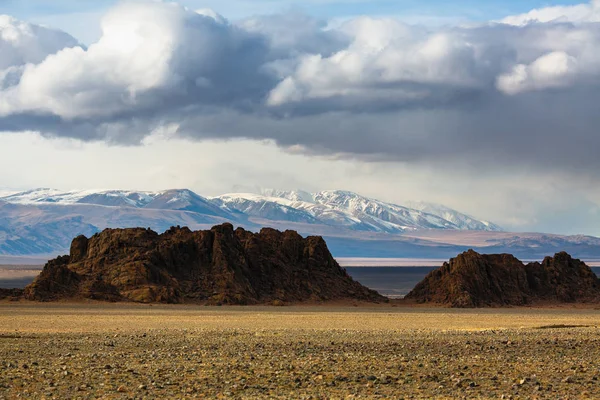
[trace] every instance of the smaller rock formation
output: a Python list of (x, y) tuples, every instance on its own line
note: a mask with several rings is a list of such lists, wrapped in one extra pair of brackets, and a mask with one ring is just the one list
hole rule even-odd
[(4, 289), (0, 288), (0, 300), (7, 299), (7, 298), (14, 301), (18, 300), (23, 296), (23, 292), (25, 292), (21, 289)]
[(600, 280), (586, 264), (563, 252), (551, 257), (546, 257), (542, 263), (535, 262), (526, 265), (510, 254), (492, 255), (482, 255), (470, 250), (445, 263), (441, 268), (433, 271), (405, 297), (409, 301), (438, 304), (459, 308), (505, 306), (517, 306), (531, 304), (586, 303), (600, 301)]
[(73, 240), (69, 256), (60, 257), (47, 263), (39, 277), (25, 289), (25, 297), (30, 300), (47, 301), (63, 299), (91, 299), (109, 301), (160, 302), (164, 303), (205, 302), (213, 304), (248, 304), (265, 303), (278, 304), (297, 302), (349, 299), (373, 302), (386, 301), (384, 297), (354, 281), (338, 264), (331, 255), (324, 240), (320, 237), (304, 238), (294, 231), (281, 232), (266, 228), (255, 234), (239, 228), (235, 231), (231, 224), (224, 224), (205, 231), (193, 232), (187, 228), (172, 228), (161, 235), (148, 229), (108, 229), (90, 238), (80, 236)]

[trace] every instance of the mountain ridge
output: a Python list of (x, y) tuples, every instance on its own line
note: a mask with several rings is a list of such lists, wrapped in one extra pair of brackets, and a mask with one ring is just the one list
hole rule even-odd
[[(85, 204), (106, 206), (191, 211), (203, 214), (227, 218), (240, 217), (239, 212), (247, 216), (285, 221), (291, 218), (290, 222), (322, 223), (326, 225), (338, 225), (355, 230), (394, 233), (399, 233), (410, 230), (428, 229), (487, 230), (495, 231), (502, 230), (499, 226), (476, 220), (458, 211), (443, 207), (444, 212), (449, 216), (455, 217), (453, 222), (432, 212), (427, 212), (366, 197), (352, 192), (339, 190), (318, 192), (266, 190), (262, 194), (234, 193), (213, 197), (204, 197), (188, 189), (175, 189), (160, 191), (104, 190), (62, 191), (46, 188), (40, 188), (0, 197), (5, 202), (24, 205), (39, 204), (60, 204), (64, 205)], [(464, 224), (460, 222), (466, 219), (477, 224)]]
[(302, 191), (282, 191), (271, 189), (264, 189), (261, 194), (247, 193), (236, 193), (219, 196), (214, 198), (225, 202), (229, 206), (244, 211), (239, 205), (240, 199), (255, 203), (261, 203), (265, 206), (272, 203), (280, 204), (304, 211), (319, 219), (341, 223), (346, 227), (356, 223), (356, 230), (376, 231), (392, 233), (396, 233), (420, 229), (445, 229), (468, 230), (502, 231), (498, 225), (484, 221), (479, 220), (444, 206), (433, 208), (434, 204), (430, 203), (430, 208), (426, 211), (386, 202), (363, 196), (353, 192), (340, 190), (329, 190), (313, 193)]
[[(158, 232), (164, 232), (172, 226), (187, 226), (195, 230), (208, 229), (212, 226), (228, 222), (256, 232), (266, 226), (281, 230), (292, 229), (304, 235), (324, 236), (336, 257), (446, 258), (472, 247), (483, 252), (510, 252), (524, 258), (535, 258), (550, 253), (566, 250), (582, 258), (600, 259), (600, 239), (589, 236), (570, 237), (559, 235), (500, 232), (495, 225), (489, 226), (482, 221), (475, 222), (465, 214), (457, 212), (449, 216), (459, 218), (455, 222), (424, 212), (370, 198), (346, 191), (324, 191), (312, 194), (304, 191), (265, 190), (260, 193), (238, 193), (207, 198), (186, 189), (158, 191), (107, 190), (61, 191), (49, 189), (36, 189), (0, 197), (0, 254), (19, 256), (58, 254), (68, 250), (69, 239), (80, 234), (89, 236), (106, 228), (148, 227)], [(460, 231), (457, 224), (461, 222), (471, 225)], [(442, 206), (437, 209), (446, 214), (449, 209)], [(473, 228), (490, 229), (477, 231)]]

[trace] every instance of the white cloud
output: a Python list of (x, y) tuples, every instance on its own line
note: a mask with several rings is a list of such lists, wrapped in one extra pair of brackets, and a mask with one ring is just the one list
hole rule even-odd
[(577, 59), (564, 52), (557, 51), (541, 56), (529, 65), (520, 64), (515, 66), (509, 74), (502, 75), (498, 78), (497, 85), (500, 90), (508, 94), (513, 95), (529, 90), (537, 90), (549, 88), (558, 88), (567, 86), (570, 82), (569, 81), (577, 72)]
[[(249, 18), (234, 26), (213, 10), (203, 9), (194, 12), (174, 3), (152, 2), (125, 2), (113, 9), (102, 19), (102, 38), (87, 49), (62, 43), (54, 48), (47, 45), (49, 34), (26, 41), (37, 27), (7, 19), (2, 37), (25, 56), (0, 69), (0, 114), (6, 118), (27, 114), (37, 115), (36, 123), (20, 129), (40, 129), (40, 117), (48, 118), (55, 124), (76, 124), (62, 130), (69, 135), (97, 139), (103, 137), (125, 142), (138, 141), (153, 128), (202, 113), (211, 112), (210, 108), (241, 110), (253, 113), (323, 113), (377, 104), (385, 109), (413, 107), (435, 108), (460, 101), (465, 95), (494, 96), (497, 91), (512, 95), (522, 92), (569, 86), (596, 74), (599, 28), (589, 23), (598, 8), (597, 3), (568, 7), (534, 10), (529, 17), (515, 17), (506, 21), (535, 21), (576, 20), (581, 24), (566, 26), (552, 22), (520, 27), (502, 25), (429, 29), (407, 25), (395, 19), (361, 17), (350, 20), (335, 28), (299, 13)], [(142, 131), (122, 138), (120, 132), (130, 131), (133, 126)], [(55, 126), (52, 133), (60, 134)]]
[(438, 32), (430, 33), (418, 28), (411, 27), (392, 19), (375, 19), (364, 17), (345, 23), (340, 29), (352, 38), (351, 45), (325, 58), (321, 54), (303, 56), (292, 76), (287, 77), (270, 93), (269, 104), (274, 106), (314, 98), (325, 98), (339, 96), (359, 96), (368, 101), (375, 97), (387, 98), (391, 101), (419, 101), (430, 96), (428, 85), (442, 84), (469, 88), (482, 86), (473, 68), (476, 62), (476, 47), (457, 32)]
[[(102, 21), (102, 38), (87, 49), (79, 47), (68, 48), (51, 55), (39, 63), (28, 64), (23, 70), (19, 84), (0, 93), (0, 114), (5, 116), (25, 112), (48, 114), (67, 120), (79, 118), (111, 118), (117, 114), (143, 110), (166, 103), (169, 97), (184, 97), (191, 92), (206, 91), (214, 79), (231, 78), (218, 76), (224, 68), (223, 64), (236, 62), (234, 54), (252, 36), (240, 34), (224, 20), (191, 12), (174, 3), (151, 3), (132, 2), (121, 4), (107, 14)], [(197, 88), (193, 87), (193, 82), (203, 82)], [(231, 71), (236, 69), (231, 65), (226, 67)]]
[(202, 8), (204, 9), (200, 9), (196, 10), (196, 13), (210, 18), (212, 19), (219, 24), (228, 24), (228, 22), (226, 18), (213, 10), (208, 8)]
[(506, 17), (499, 22), (506, 24), (518, 26), (522, 26), (533, 23), (564, 22), (596, 22), (600, 21), (600, 1), (596, 0), (592, 0), (589, 4), (579, 4), (571, 6), (557, 6), (535, 9), (523, 14)]
[(76, 39), (62, 32), (23, 22), (6, 15), (0, 15), (0, 70), (4, 70), (11, 67), (17, 67), (29, 63), (38, 63), (44, 60), (47, 56), (56, 52), (66, 47), (71, 47), (77, 45)]

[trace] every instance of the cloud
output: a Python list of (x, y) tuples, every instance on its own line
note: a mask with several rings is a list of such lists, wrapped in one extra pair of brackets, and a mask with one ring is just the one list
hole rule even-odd
[(78, 44), (76, 39), (63, 32), (50, 29), (16, 20), (10, 16), (0, 15), (0, 70), (5, 70), (8, 68), (21, 66), (28, 63), (38, 63), (44, 60), (47, 56), (56, 52), (66, 47), (71, 47)]
[(23, 22), (6, 15), (0, 15), (0, 90), (5, 90), (10, 87), (18, 85), (25, 65), (30, 63), (35, 64), (42, 62), (46, 57), (66, 47), (76, 46), (78, 43), (76, 39), (63, 32), (58, 31)]
[(547, 53), (537, 59), (529, 65), (520, 64), (515, 66), (511, 72), (507, 74), (499, 76), (497, 82), (498, 88), (505, 93), (513, 95), (528, 90), (538, 90), (548, 88), (558, 88), (568, 86), (570, 78), (575, 76), (577, 72), (577, 59), (562, 51)]
[(592, 0), (589, 4), (580, 4), (569, 6), (559, 6), (547, 7), (539, 9), (535, 9), (523, 14), (505, 17), (499, 22), (511, 25), (522, 26), (533, 23), (564, 22), (596, 22), (600, 21), (600, 1), (596, 0)]
[(6, 117), (26, 113), (56, 117), (75, 125), (85, 121), (102, 125), (119, 119), (129, 122), (160, 110), (166, 113), (174, 103), (229, 102), (243, 102), (245, 97), (254, 95), (250, 89), (254, 82), (261, 80), (258, 67), (264, 63), (265, 46), (261, 38), (242, 32), (221, 20), (189, 11), (173, 3), (125, 3), (112, 10), (102, 21), (103, 37), (88, 48), (76, 47), (66, 48), (49, 56), (39, 64), (27, 64), (24, 68), (19, 83), (0, 94), (0, 114)]
[[(125, 2), (116, 7), (103, 18), (101, 39), (86, 49), (64, 34), (63, 41), (49, 40), (55, 32), (15, 42), (9, 47), (0, 47), (0, 55), (12, 54), (10, 63), (0, 67), (0, 131), (38, 131), (42, 134), (127, 145), (144, 143), (149, 134), (167, 126), (169, 134), (194, 140), (229, 139), (271, 140), (286, 149), (358, 159), (444, 165), (449, 168), (508, 171), (521, 168), (554, 169), (594, 175), (600, 165), (594, 152), (600, 145), (597, 135), (600, 67), (600, 24), (595, 22), (599, 3), (537, 10), (493, 24), (432, 28), (411, 26), (394, 19), (359, 17), (334, 26), (299, 13), (253, 17), (234, 23), (209, 10), (194, 11), (169, 2)], [(23, 24), (9, 19), (12, 29)]]
[(412, 103), (432, 98), (431, 87), (441, 86), (440, 93), (447, 94), (442, 88), (447, 87), (463, 88), (467, 90), (481, 86), (475, 68), (475, 47), (454, 32), (440, 32), (430, 33), (403, 24), (391, 19), (374, 19), (363, 17), (344, 24), (341, 29), (352, 38), (351, 45), (328, 57), (318, 54), (311, 54), (303, 57), (293, 74), (285, 78), (269, 95), (268, 104), (274, 106), (311, 99), (321, 99), (341, 97), (347, 99), (360, 97), (364, 103), (381, 98), (393, 101)]

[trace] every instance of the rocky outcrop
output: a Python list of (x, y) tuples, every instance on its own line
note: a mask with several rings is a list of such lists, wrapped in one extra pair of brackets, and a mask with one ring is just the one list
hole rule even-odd
[(583, 303), (600, 301), (600, 280), (586, 264), (563, 252), (551, 257), (546, 257), (542, 263), (535, 262), (526, 265), (511, 255), (482, 255), (471, 250), (452, 259), (440, 268), (433, 271), (406, 296), (406, 300), (421, 303), (431, 303), (463, 308), (536, 304)]
[(0, 300), (7, 299), (9, 299), (13, 301), (19, 300), (23, 295), (23, 290), (21, 289), (6, 289), (0, 288)]
[(319, 237), (304, 238), (293, 231), (280, 232), (272, 229), (264, 229), (258, 234), (239, 228), (235, 231), (231, 224), (224, 224), (205, 231), (193, 232), (187, 228), (173, 228), (160, 235), (149, 229), (108, 229), (89, 238), (81, 236), (73, 240), (69, 256), (63, 256), (49, 262), (35, 282), (25, 289), (25, 298), (32, 300), (45, 301), (83, 298), (112, 301), (159, 302), (167, 303), (202, 302), (217, 304), (244, 304), (319, 301), (342, 299), (353, 299), (367, 301), (384, 301), (383, 297), (354, 281), (333, 259), (324, 240)]

